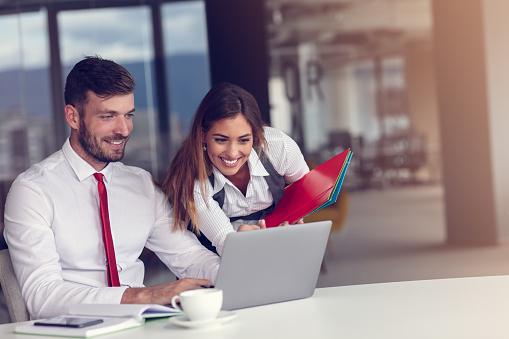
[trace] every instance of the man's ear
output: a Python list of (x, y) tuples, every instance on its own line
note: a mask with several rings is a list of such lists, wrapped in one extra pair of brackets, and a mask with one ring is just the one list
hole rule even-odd
[(65, 116), (66, 120), (71, 127), (72, 129), (76, 129), (77, 131), (79, 124), (79, 114), (77, 110), (74, 106), (70, 105), (66, 105), (65, 108)]

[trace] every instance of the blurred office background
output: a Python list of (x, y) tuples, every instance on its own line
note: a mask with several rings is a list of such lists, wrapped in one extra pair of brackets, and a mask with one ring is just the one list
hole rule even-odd
[[(469, 0), (99, 0), (0, 0), (0, 208), (1, 214), (11, 182), (23, 171), (59, 149), (69, 133), (63, 115), (63, 87), (68, 70), (85, 55), (99, 55), (123, 64), (137, 81), (135, 127), (123, 162), (149, 170), (157, 181), (163, 179), (172, 157), (188, 129), (191, 118), (200, 101), (212, 84), (227, 80), (245, 88), (257, 97), (265, 122), (290, 134), (298, 143), (310, 164), (317, 165), (349, 147), (354, 153), (336, 209), (335, 226), (318, 285), (322, 286), (508, 273), (505, 239), (509, 233), (509, 177), (509, 158), (504, 151), (509, 123), (508, 69), (509, 43), (505, 38), (509, 25), (504, 18), (509, 9), (507, 1)], [(161, 265), (148, 253), (144, 255), (149, 283), (161, 280)], [(0, 248), (7, 246), (0, 237)]]

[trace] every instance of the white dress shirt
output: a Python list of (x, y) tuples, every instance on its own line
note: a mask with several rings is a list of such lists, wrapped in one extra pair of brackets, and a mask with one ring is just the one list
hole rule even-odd
[[(199, 229), (211, 242), (215, 246), (218, 253), (222, 254), (225, 241), (228, 233), (235, 232), (244, 221), (240, 220), (230, 223), (229, 217), (245, 216), (264, 209), (272, 205), (273, 199), (267, 183), (264, 177), (269, 175), (259, 158), (257, 153), (253, 148), (247, 161), (250, 172), (250, 178), (245, 195), (235, 186), (214, 166), (213, 170), (214, 178), (214, 187), (208, 182), (205, 201), (201, 194), (199, 182), (195, 181), (194, 195), (199, 221)], [(264, 133), (267, 143), (267, 147), (264, 151), (276, 171), (284, 177), (286, 184), (293, 183), (310, 171), (299, 148), (295, 141), (280, 130), (265, 126)], [(225, 192), (225, 200), (222, 210), (213, 198), (214, 194), (220, 191), (224, 186)]]
[(172, 210), (162, 192), (154, 186), (150, 174), (144, 170), (117, 162), (109, 163), (102, 171), (108, 195), (109, 214), (121, 287), (107, 287), (107, 274), (100, 216), (97, 182), (93, 175), (96, 171), (73, 151), (68, 139), (62, 149), (18, 176), (10, 189), (5, 206), (5, 228), (4, 232), (17, 278), (22, 289), (22, 294), (32, 318), (36, 319), (66, 314), (71, 305), (79, 303), (119, 303), (126, 287), (143, 287), (144, 265), (138, 258), (145, 246), (156, 253), (161, 260), (179, 277), (203, 278), (215, 281), (219, 265), (219, 257), (203, 247), (192, 233), (180, 231), (171, 232)]

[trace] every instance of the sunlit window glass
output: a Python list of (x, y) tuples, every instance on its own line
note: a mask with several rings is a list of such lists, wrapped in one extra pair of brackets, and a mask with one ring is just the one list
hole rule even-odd
[(376, 103), (377, 85), (375, 71), (375, 64), (371, 61), (360, 61), (355, 64), (354, 77), (355, 75), (355, 104), (357, 125), (361, 126), (364, 141), (375, 142), (380, 136), (379, 125), (378, 120)]
[(410, 122), (408, 114), (407, 99), (405, 79), (405, 71), (404, 59), (401, 57), (393, 57), (384, 59), (381, 64), (382, 70), (382, 84), (383, 104), (384, 122), (383, 126), (385, 134), (391, 135), (395, 135), (407, 132), (410, 127)]
[(20, 173), (25, 170), (31, 165), (42, 160), (53, 151), (53, 139), (51, 103), (49, 73), (48, 46), (46, 12), (41, 11), (11, 15), (0, 16), (0, 75), (0, 194), (2, 198), (0, 202), (3, 208), (4, 187)]
[(167, 78), (169, 85), (169, 92), (171, 135), (172, 146), (178, 147), (189, 129), (191, 119), (199, 103), (210, 87), (208, 60), (208, 49), (204, 1), (168, 2), (162, 6), (165, 54), (167, 59)]

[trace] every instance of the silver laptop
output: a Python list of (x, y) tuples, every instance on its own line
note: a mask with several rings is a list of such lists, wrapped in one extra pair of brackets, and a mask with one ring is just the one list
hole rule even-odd
[(230, 233), (226, 239), (217, 280), (215, 286), (223, 290), (223, 310), (230, 310), (279, 302), (309, 297), (314, 293), (331, 227), (331, 220), (251, 231)]

